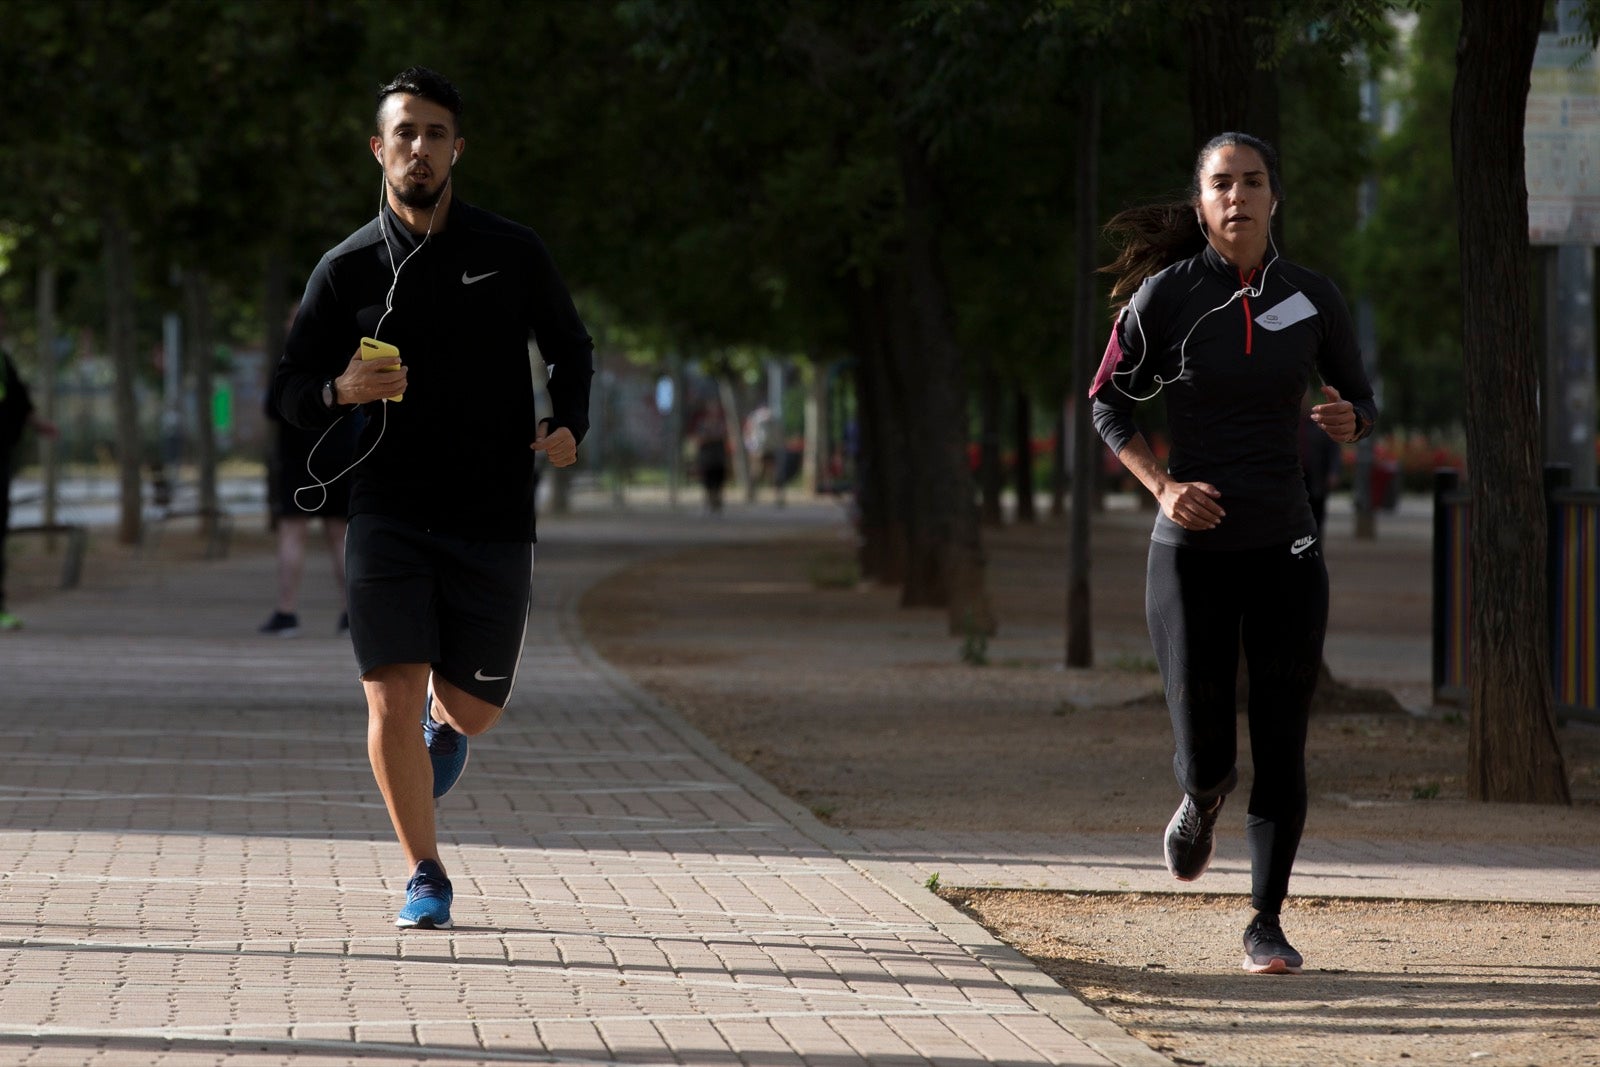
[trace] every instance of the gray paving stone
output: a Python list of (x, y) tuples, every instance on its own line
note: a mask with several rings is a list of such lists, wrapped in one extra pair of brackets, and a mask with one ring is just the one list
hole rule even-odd
[[(546, 523), (522, 684), (504, 723), (478, 741), (464, 783), (440, 804), (441, 846), (457, 887), (454, 931), (399, 931), (392, 925), (406, 876), (366, 760), (364, 712), (347, 645), (331, 636), (271, 642), (254, 635), (255, 605), (271, 587), (271, 559), (241, 556), (214, 562), (152, 562), (113, 589), (80, 589), (30, 607), (28, 630), (0, 641), (4, 710), (12, 730), (0, 773), (0, 1061), (21, 1064), (364, 1064), (380, 1063), (1091, 1064), (1165, 1062), (1053, 987), (899, 869), (840, 854), (858, 849), (733, 763), (591, 654), (570, 615), (581, 588), (612, 569), (666, 544), (782, 533), (770, 520), (712, 525), (662, 516), (659, 523), (580, 518)], [(334, 614), (330, 596), (308, 584), (307, 618)], [(817, 521), (796, 507), (784, 522)]]

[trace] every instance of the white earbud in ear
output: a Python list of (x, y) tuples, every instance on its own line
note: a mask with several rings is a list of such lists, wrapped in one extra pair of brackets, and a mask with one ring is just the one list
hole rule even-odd
[(453, 149), (451, 162), (452, 166), (457, 160), (459, 152), (454, 150)]
[(1271, 208), (1269, 212), (1269, 218), (1271, 215), (1275, 215), (1278, 207), (1278, 201), (1273, 201)]

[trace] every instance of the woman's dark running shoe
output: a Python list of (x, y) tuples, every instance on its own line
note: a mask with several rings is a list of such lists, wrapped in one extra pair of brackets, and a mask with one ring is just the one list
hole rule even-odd
[(1226, 797), (1218, 796), (1208, 808), (1203, 808), (1191, 797), (1187, 794), (1170, 821), (1165, 836), (1165, 861), (1170, 873), (1179, 881), (1194, 881), (1206, 871), (1213, 856), (1215, 841), (1214, 828)]
[(1243, 968), (1248, 972), (1262, 974), (1300, 974), (1303, 966), (1303, 956), (1288, 943), (1276, 916), (1258, 914), (1245, 931), (1243, 937), (1244, 952)]

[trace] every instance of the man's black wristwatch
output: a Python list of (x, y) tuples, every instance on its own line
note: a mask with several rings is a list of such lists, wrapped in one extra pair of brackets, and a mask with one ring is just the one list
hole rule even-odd
[(336, 388), (334, 379), (330, 378), (323, 383), (321, 390), (321, 398), (325, 408), (331, 411), (339, 406)]

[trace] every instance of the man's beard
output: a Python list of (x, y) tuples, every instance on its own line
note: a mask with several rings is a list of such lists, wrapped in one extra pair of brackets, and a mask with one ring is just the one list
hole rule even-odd
[(403, 205), (413, 209), (430, 209), (436, 206), (448, 185), (448, 175), (446, 180), (441, 182), (437, 188), (431, 191), (425, 185), (406, 181), (397, 184), (391, 180), (388, 184), (389, 190), (397, 201)]

